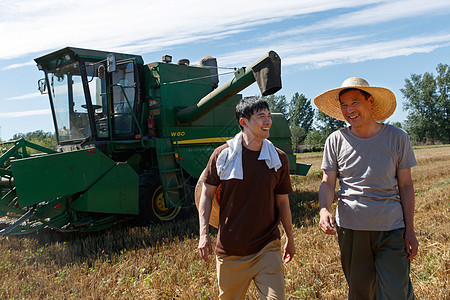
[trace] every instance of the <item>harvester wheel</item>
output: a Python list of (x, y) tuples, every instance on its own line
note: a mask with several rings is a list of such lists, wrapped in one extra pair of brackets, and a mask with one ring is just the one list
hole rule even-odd
[(146, 225), (151, 222), (156, 223), (162, 223), (176, 220), (180, 216), (181, 206), (175, 207), (166, 207), (158, 171), (155, 167), (140, 175), (139, 204), (139, 223)]

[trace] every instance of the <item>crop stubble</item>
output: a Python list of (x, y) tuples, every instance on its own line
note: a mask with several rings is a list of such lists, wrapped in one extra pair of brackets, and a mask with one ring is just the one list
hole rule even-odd
[[(0, 282), (0, 299), (217, 299), (218, 288), (216, 280), (214, 257), (208, 266), (200, 261), (197, 254), (198, 231), (197, 216), (194, 210), (188, 219), (174, 224), (137, 228), (126, 228), (118, 227), (100, 233), (67, 235), (45, 232), (23, 236), (0, 239), (0, 270), (2, 278)], [(449, 235), (450, 221), (450, 145), (434, 147), (420, 147), (415, 149), (418, 166), (413, 168), (412, 172), (416, 193), (416, 207), (415, 228), (420, 243), (419, 253), (412, 262), (412, 279), (417, 299), (449, 299), (450, 247)], [(292, 176), (294, 192), (290, 197), (297, 254), (293, 261), (285, 265), (286, 298), (291, 299), (345, 299), (347, 295), (345, 278), (340, 267), (339, 252), (336, 237), (322, 235), (317, 228), (318, 216), (317, 193), (321, 179), (321, 153), (297, 155), (297, 161), (313, 164), (309, 173), (306, 177)], [(251, 284), (247, 299), (259, 299), (255, 287)], [(215, 243), (215, 230), (211, 230), (211, 235)]]

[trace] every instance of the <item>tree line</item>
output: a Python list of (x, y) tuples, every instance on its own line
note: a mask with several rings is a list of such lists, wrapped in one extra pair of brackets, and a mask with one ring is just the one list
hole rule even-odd
[[(413, 144), (423, 144), (450, 143), (450, 67), (446, 64), (439, 64), (436, 69), (437, 75), (427, 72), (422, 75), (412, 74), (410, 78), (405, 79), (405, 86), (400, 90), (404, 97), (403, 106), (408, 113), (407, 118), (403, 123), (396, 122), (392, 125), (402, 128), (408, 132)], [(283, 113), (288, 119), (292, 135), (292, 141), (294, 152), (302, 152), (306, 147), (310, 150), (318, 150), (324, 143), (329, 134), (334, 131), (346, 127), (346, 123), (332, 118), (313, 108), (311, 100), (304, 95), (296, 92), (288, 102), (285, 95), (274, 95), (263, 97), (267, 101), (272, 112)], [(56, 149), (56, 139), (54, 133), (39, 130), (25, 134), (20, 133), (13, 135), (12, 141), (22, 138), (51, 149)]]
[[(400, 90), (403, 95), (403, 108), (408, 112), (407, 118), (403, 123), (397, 122), (391, 124), (407, 131), (413, 144), (423, 144), (450, 143), (450, 124), (449, 120), (450, 110), (450, 67), (446, 64), (439, 64), (436, 69), (437, 75), (427, 72), (422, 75), (412, 74), (410, 78), (405, 80), (404, 88)], [(272, 112), (283, 113), (288, 119), (292, 135), (292, 144), (295, 152), (300, 152), (305, 149), (314, 150), (324, 144), (328, 135), (334, 131), (345, 127), (347, 123), (332, 118), (313, 108), (311, 100), (303, 94), (295, 93), (289, 101), (282, 95), (273, 95), (265, 97)]]
[[(42, 130), (36, 130), (36, 131), (25, 133), (18, 133), (14, 134), (10, 141), (16, 141), (14, 140), (24, 139), (31, 142), (39, 145), (49, 149), (56, 150), (57, 144), (56, 138), (55, 134), (50, 132), (46, 132)], [(0, 145), (0, 155), (9, 149), (10, 145), (5, 144), (4, 146)], [(37, 151), (33, 149), (29, 149), (30, 154), (36, 153)], [(4, 143), (5, 141), (0, 140), (0, 143)]]

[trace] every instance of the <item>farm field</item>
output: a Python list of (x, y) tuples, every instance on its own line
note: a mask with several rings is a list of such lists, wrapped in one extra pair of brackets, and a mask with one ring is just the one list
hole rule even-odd
[[(207, 265), (200, 261), (197, 253), (198, 233), (197, 212), (193, 209), (187, 219), (173, 224), (132, 228), (118, 227), (98, 233), (86, 234), (59, 234), (47, 231), (29, 235), (0, 238), (0, 299), (216, 299), (218, 292), (214, 262)], [(412, 170), (416, 196), (415, 229), (420, 244), (418, 255), (412, 261), (411, 275), (417, 299), (450, 299), (450, 145), (416, 147), (415, 152), (418, 163)], [(292, 262), (285, 265), (286, 299), (347, 299), (346, 282), (340, 266), (337, 237), (327, 236), (318, 230), (318, 191), (322, 174), (320, 170), (322, 153), (308, 153), (297, 155), (297, 161), (313, 165), (306, 177), (292, 176), (294, 191), (290, 196), (294, 227), (296, 254)], [(247, 299), (259, 299), (255, 287), (251, 285)], [(211, 230), (212, 238), (215, 243), (215, 231)]]

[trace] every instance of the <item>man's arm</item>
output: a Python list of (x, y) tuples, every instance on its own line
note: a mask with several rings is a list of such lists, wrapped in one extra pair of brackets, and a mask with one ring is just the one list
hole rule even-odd
[(286, 236), (286, 242), (284, 248), (283, 259), (285, 263), (287, 263), (292, 260), (292, 259), (295, 254), (295, 249), (293, 233), (292, 220), (291, 212), (290, 210), (288, 194), (276, 194), (276, 204), (280, 215), (281, 223), (285, 232)]
[(326, 234), (335, 235), (336, 233), (334, 228), (335, 224), (335, 220), (330, 211), (334, 198), (336, 183), (337, 175), (337, 171), (323, 170), (323, 178), (319, 190), (319, 203), (320, 211), (319, 213), (320, 217), (319, 228)]
[(403, 210), (405, 226), (405, 245), (409, 260), (417, 254), (418, 248), (418, 242), (414, 230), (414, 216), (415, 200), (414, 189), (412, 180), (411, 175), (411, 169), (409, 168), (397, 170), (398, 187), (402, 206)]
[(198, 206), (199, 216), (199, 227), (200, 235), (198, 248), (200, 257), (207, 263), (209, 262), (208, 254), (212, 254), (212, 247), (211, 240), (209, 234), (209, 220), (211, 212), (212, 206), (212, 201), (215, 193), (218, 187), (203, 182), (202, 190), (199, 202), (199, 208)]

